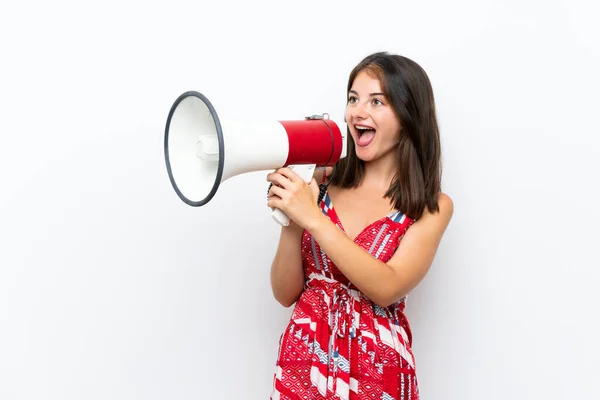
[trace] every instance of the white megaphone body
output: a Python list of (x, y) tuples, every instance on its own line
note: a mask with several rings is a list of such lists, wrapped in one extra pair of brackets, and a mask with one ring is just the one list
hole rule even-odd
[[(188, 205), (197, 207), (205, 205), (212, 199), (221, 183), (232, 177), (243, 173), (289, 167), (305, 181), (310, 182), (316, 167), (333, 166), (338, 160), (346, 156), (346, 125), (337, 123), (329, 119), (327, 114), (308, 117), (296, 121), (240, 120), (219, 117), (210, 101), (198, 91), (188, 91), (179, 96), (173, 104), (168, 116), (164, 140), (165, 160), (170, 181), (176, 193)], [(275, 209), (271, 215), (280, 225), (287, 226), (290, 220), (281, 210)]]

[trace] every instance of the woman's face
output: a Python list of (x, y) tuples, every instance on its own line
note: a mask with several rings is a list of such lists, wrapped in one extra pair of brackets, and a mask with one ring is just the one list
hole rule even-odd
[(401, 125), (389, 101), (384, 95), (379, 80), (371, 76), (364, 70), (358, 73), (348, 94), (348, 100), (345, 113), (345, 119), (355, 143), (355, 150), (358, 158), (366, 162), (376, 160), (389, 154), (393, 157), (393, 151), (396, 147), (399, 140)]

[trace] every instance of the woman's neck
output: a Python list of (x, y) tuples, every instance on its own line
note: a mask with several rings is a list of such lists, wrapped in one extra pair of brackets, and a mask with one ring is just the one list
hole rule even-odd
[(397, 172), (396, 160), (392, 157), (382, 157), (382, 158), (369, 162), (365, 162), (364, 169), (363, 185), (387, 191), (391, 184)]

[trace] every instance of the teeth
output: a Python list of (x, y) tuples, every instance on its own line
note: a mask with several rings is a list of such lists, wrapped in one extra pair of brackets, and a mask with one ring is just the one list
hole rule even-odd
[(373, 128), (362, 126), (355, 126), (356, 129), (361, 130), (368, 130), (373, 129)]

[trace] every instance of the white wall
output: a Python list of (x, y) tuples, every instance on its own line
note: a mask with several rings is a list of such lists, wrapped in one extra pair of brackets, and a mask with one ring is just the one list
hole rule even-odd
[(600, 143), (598, 127), (600, 52), (596, 22), (599, 6), (590, 1), (478, 0), (440, 1), (328, 2), (233, 1), (107, 2), (95, 4), (62, 1), (4, 5), (0, 14), (1, 60), (0, 231), (0, 399), (266, 399), (269, 393), (278, 338), (290, 313), (272, 300), (267, 273), (279, 233), (265, 205), (265, 172), (240, 175), (221, 187), (215, 199), (204, 208), (190, 208), (178, 199), (168, 180), (162, 152), (164, 128), (170, 103), (183, 91), (193, 89), (207, 94), (222, 115), (288, 119), (323, 112), (342, 116), (347, 75), (356, 62), (372, 51), (387, 50), (412, 57), (428, 71), (436, 93), (444, 148), (444, 189), (455, 200), (455, 214), (431, 271), (409, 300), (408, 315), (413, 326), (422, 397), (429, 400), (532, 399), (599, 399), (598, 379), (600, 258), (598, 254)]

